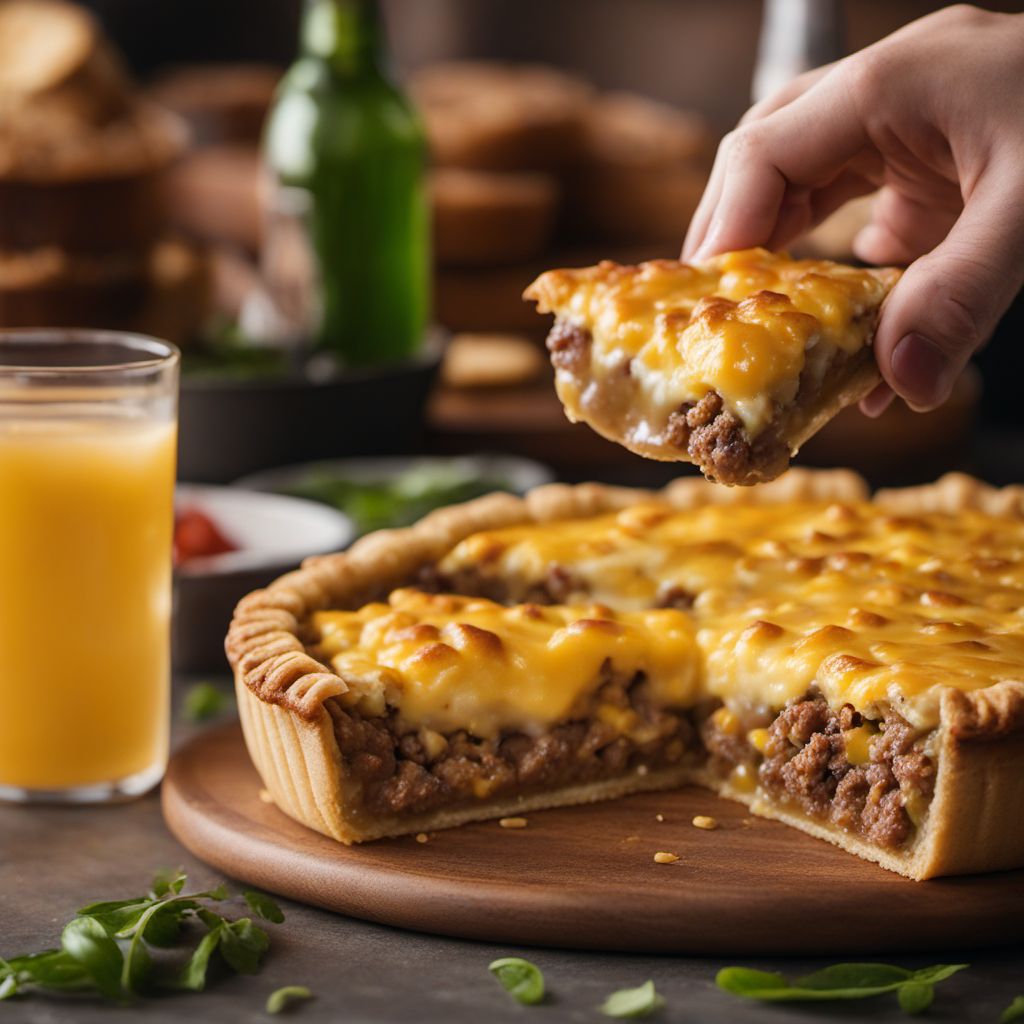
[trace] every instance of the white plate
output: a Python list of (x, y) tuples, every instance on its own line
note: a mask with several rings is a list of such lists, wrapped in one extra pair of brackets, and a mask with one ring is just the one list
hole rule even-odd
[(229, 574), (295, 564), (310, 556), (341, 550), (353, 540), (356, 532), (352, 521), (342, 513), (323, 504), (297, 498), (230, 487), (181, 484), (176, 487), (175, 506), (180, 511), (193, 507), (208, 516), (227, 539), (238, 546), (239, 550), (214, 556), (191, 559), (175, 571), (179, 576), (194, 577)]

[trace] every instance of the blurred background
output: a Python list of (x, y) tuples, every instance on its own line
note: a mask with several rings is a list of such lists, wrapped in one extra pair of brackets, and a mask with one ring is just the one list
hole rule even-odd
[[(179, 477), (196, 484), (228, 484), (312, 500), (344, 515), (346, 535), (411, 520), (431, 507), (500, 487), (519, 490), (552, 477), (656, 485), (691, 467), (647, 462), (564, 419), (542, 343), (549, 323), (520, 299), (526, 284), (548, 267), (677, 255), (719, 141), (761, 89), (872, 42), (942, 4), (909, 0), (370, 0), (0, 0), (0, 325), (136, 329), (172, 340), (184, 350)], [(919, 417), (897, 403), (877, 421), (847, 409), (799, 453), (804, 464), (854, 466), (877, 484), (920, 482), (957, 467), (999, 483), (1024, 479), (1024, 402), (1019, 401), (1024, 314), (1019, 301), (942, 410)], [(200, 557), (195, 576), (221, 572), (231, 585), (197, 609), (182, 635), (204, 632), (208, 657), (217, 657), (229, 602), (302, 556), (295, 550), (239, 572), (236, 549), (275, 543), (289, 531), (288, 519), (247, 522), (234, 501), (209, 488), (189, 493), (178, 561)], [(851, 260), (850, 240), (869, 214), (870, 200), (851, 203), (794, 248), (796, 254)], [(1020, 12), (1024, 4), (1003, 2), (985, 7)]]

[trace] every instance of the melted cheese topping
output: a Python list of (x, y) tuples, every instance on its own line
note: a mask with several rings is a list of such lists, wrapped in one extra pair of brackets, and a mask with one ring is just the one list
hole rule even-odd
[(799, 503), (782, 506), (713, 506), (683, 513), (656, 504), (594, 519), (519, 527), (474, 535), (457, 546), (438, 566), (443, 575), (469, 570), (484, 579), (504, 580), (513, 592), (527, 592), (557, 575), (558, 592), (573, 601), (587, 596), (622, 610), (638, 610), (691, 596), (705, 693), (737, 705), (777, 709), (816, 684), (833, 706), (848, 702), (873, 719), (890, 703), (921, 729), (937, 724), (941, 688), (976, 689), (1007, 679), (1024, 679), (1024, 524), (971, 512), (898, 517), (868, 504)]
[(819, 377), (838, 351), (852, 355), (871, 342), (876, 310), (898, 275), (896, 271), (868, 271), (819, 260), (794, 260), (759, 248), (722, 255), (696, 266), (668, 260), (651, 261), (634, 267), (605, 262), (587, 269), (547, 271), (527, 291), (526, 296), (537, 301), (539, 310), (588, 329), (592, 336), (590, 373), (584, 376), (560, 367), (555, 380), (571, 418), (588, 420), (591, 408), (607, 402), (601, 393), (604, 383), (621, 389), (625, 367), (652, 409), (641, 430), (646, 441), (659, 435), (671, 413), (715, 390), (722, 398), (724, 409), (739, 417), (752, 438), (772, 420), (776, 408), (794, 402), (805, 365)]
[(366, 715), (378, 716), (395, 706), (406, 724), (447, 734), (464, 728), (477, 737), (492, 737), (507, 729), (539, 733), (564, 720), (594, 714), (617, 729), (642, 741), (645, 727), (633, 711), (600, 700), (600, 688), (611, 676), (628, 679), (644, 672), (652, 697), (663, 706), (686, 707), (693, 701), (697, 686), (697, 660), (691, 620), (681, 612), (669, 609), (619, 613), (598, 605), (572, 607), (504, 606), (482, 599), (427, 594), (410, 588), (393, 591), (387, 604), (375, 603), (353, 612), (320, 612), (315, 618), (322, 653), (351, 688), (341, 700)]

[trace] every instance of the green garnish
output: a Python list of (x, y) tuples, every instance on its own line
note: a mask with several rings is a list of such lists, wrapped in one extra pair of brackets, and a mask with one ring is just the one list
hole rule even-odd
[(247, 890), (243, 892), (243, 897), (252, 912), (263, 919), (273, 923), (282, 923), (284, 919), (284, 914), (276, 902), (266, 894), (253, 890)]
[[(241, 973), (255, 973), (269, 945), (268, 935), (248, 918), (232, 920), (213, 908), (230, 897), (225, 887), (183, 895), (187, 875), (179, 871), (158, 873), (148, 894), (123, 900), (94, 903), (80, 909), (62, 931), (60, 948), (0, 960), (0, 999), (40, 992), (91, 992), (111, 1001), (123, 1002), (161, 990), (203, 990), (213, 961)], [(194, 921), (205, 927), (205, 934), (185, 957), (162, 957), (159, 969), (150, 953), (152, 949), (178, 946), (182, 941), (183, 926)], [(269, 920), (283, 921), (283, 914), (270, 898), (258, 893), (246, 893), (246, 899), (253, 910)]]
[(202, 682), (191, 686), (185, 695), (182, 710), (185, 720), (195, 725), (216, 718), (228, 708), (232, 701), (231, 697), (227, 692), (208, 682)]
[(1000, 1017), (999, 1024), (1013, 1024), (1015, 1022), (1024, 1020), (1024, 995), (1016, 997), (1010, 1005), (1005, 1009)]
[(235, 321), (225, 318), (221, 318), (208, 324), (198, 346), (190, 347), (182, 356), (182, 372), (186, 378), (249, 380), (289, 376), (293, 370), (291, 358), (287, 350), (257, 344), (250, 340)]
[(268, 998), (266, 1004), (266, 1012), (270, 1014), (279, 1014), (293, 1001), (312, 999), (313, 994), (309, 988), (304, 986), (285, 986), (274, 991)]
[(378, 529), (407, 526), (438, 507), (472, 499), (496, 490), (509, 490), (508, 481), (495, 477), (481, 477), (476, 470), (452, 462), (414, 466), (393, 479), (362, 482), (324, 471), (286, 489), (284, 493), (331, 505), (352, 518), (361, 534)]
[(524, 959), (513, 957), (496, 959), (488, 967), (489, 971), (495, 975), (506, 991), (522, 1004), (531, 1005), (539, 1003), (544, 999), (545, 991), (543, 974), (534, 964)]
[(619, 990), (611, 994), (601, 1007), (601, 1012), (607, 1016), (617, 1018), (636, 1018), (648, 1016), (664, 1006), (666, 1001), (656, 992), (653, 980), (649, 980), (637, 988)]
[(929, 1007), (934, 997), (934, 984), (945, 980), (970, 965), (937, 965), (914, 971), (891, 965), (871, 963), (864, 964), (850, 963), (831, 966), (790, 983), (780, 974), (737, 967), (724, 968), (716, 977), (716, 983), (720, 989), (738, 996), (768, 1002), (852, 1000), (896, 992), (902, 1009), (909, 1014), (918, 1014)]

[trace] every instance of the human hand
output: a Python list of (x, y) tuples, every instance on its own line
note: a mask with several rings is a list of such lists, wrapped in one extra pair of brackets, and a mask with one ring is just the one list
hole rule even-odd
[(897, 393), (918, 412), (941, 405), (973, 352), (984, 343), (1024, 283), (1024, 15), (996, 14), (958, 5), (919, 19), (874, 45), (832, 65), (805, 74), (750, 110), (721, 144), (706, 191), (693, 219), (683, 250), (685, 260), (752, 246), (783, 248), (851, 198), (881, 189), (869, 224), (855, 237), (854, 252), (868, 263), (910, 265), (883, 306), (873, 347), (884, 381), (860, 406), (867, 414), (878, 415)]

